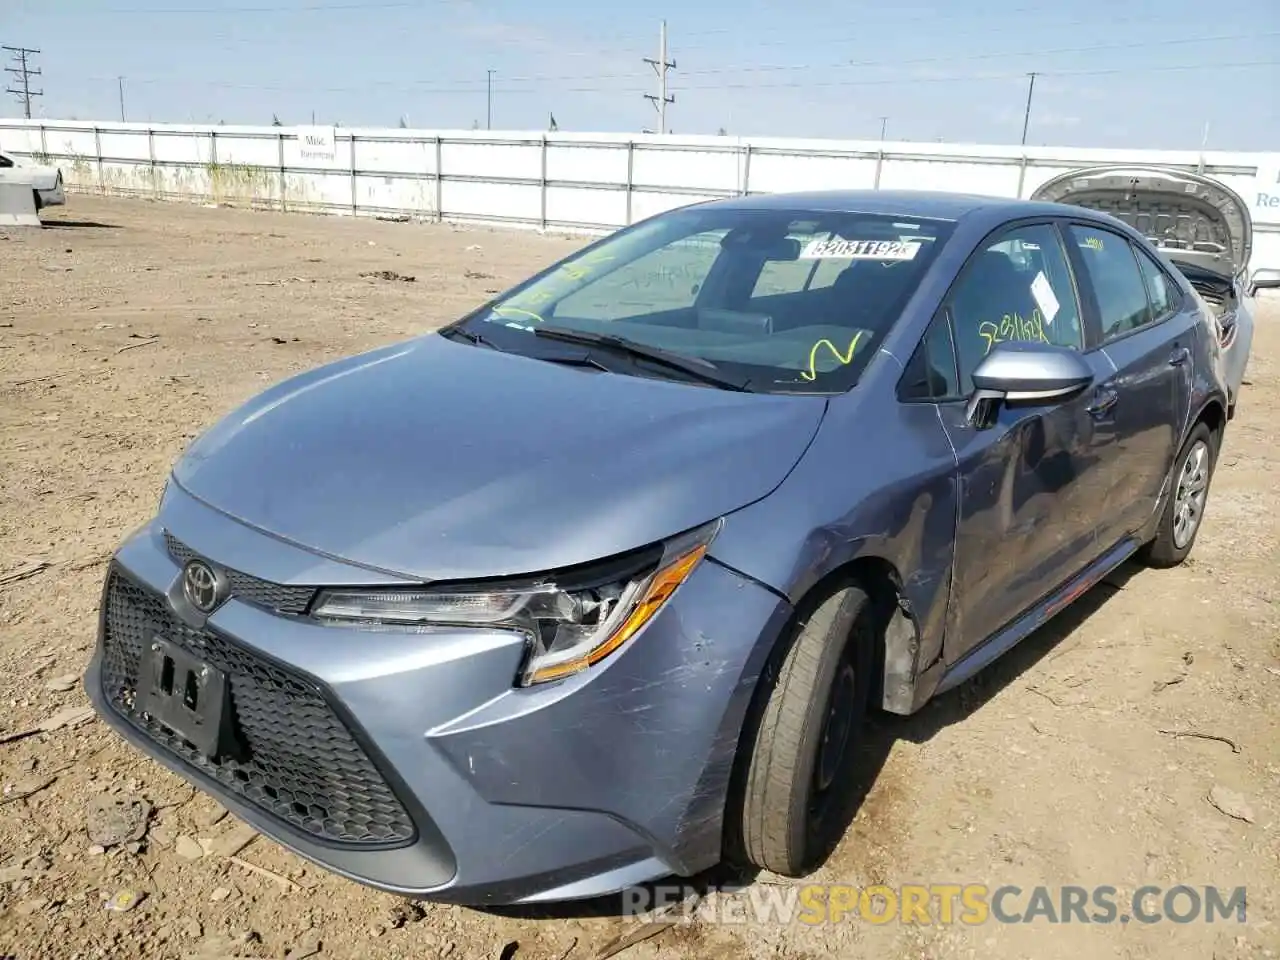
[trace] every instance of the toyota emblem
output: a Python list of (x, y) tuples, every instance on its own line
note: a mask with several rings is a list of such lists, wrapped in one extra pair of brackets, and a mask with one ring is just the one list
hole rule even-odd
[(183, 578), (183, 593), (188, 602), (200, 612), (206, 614), (212, 611), (217, 604), (219, 598), (218, 579), (213, 569), (201, 560), (192, 560), (185, 567)]

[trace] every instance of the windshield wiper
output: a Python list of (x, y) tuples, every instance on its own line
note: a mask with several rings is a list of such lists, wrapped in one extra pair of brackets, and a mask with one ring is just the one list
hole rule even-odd
[(446, 329), (440, 331), (441, 335), (448, 337), (459, 337), (467, 342), (478, 345), (483, 345), (496, 350), (501, 350), (498, 346), (480, 334), (475, 333), (460, 326)]
[(696, 379), (730, 390), (745, 391), (749, 381), (732, 378), (718, 372), (715, 366), (708, 361), (696, 361), (668, 351), (613, 335), (601, 334), (539, 324), (533, 327), (533, 333), (537, 336), (573, 343), (604, 347), (627, 355), (635, 359), (647, 360), (681, 372)]

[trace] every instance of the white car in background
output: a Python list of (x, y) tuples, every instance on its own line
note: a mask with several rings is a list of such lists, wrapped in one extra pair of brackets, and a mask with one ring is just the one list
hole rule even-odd
[(1252, 249), (1252, 223), (1247, 204), (1233, 189), (1202, 175), (1168, 167), (1146, 165), (1085, 167), (1053, 178), (1034, 191), (1032, 199), (1072, 204), (1107, 213), (1124, 221), (1146, 236), (1189, 281), (1206, 312), (1214, 319), (1222, 349), (1225, 377), (1229, 391), (1228, 416), (1233, 418), (1250, 355), (1256, 312), (1256, 296), (1259, 289), (1280, 287), (1280, 269), (1260, 268), (1247, 275)]
[(37, 211), (44, 207), (65, 204), (65, 192), (61, 170), (56, 166), (41, 165), (18, 159), (10, 154), (0, 151), (0, 182), (29, 182), (33, 185), (35, 207)]

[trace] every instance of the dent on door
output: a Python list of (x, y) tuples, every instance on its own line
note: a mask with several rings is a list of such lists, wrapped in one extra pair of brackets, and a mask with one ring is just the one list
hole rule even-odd
[(1096, 551), (1096, 513), (1089, 490), (1098, 462), (1093, 446), (1093, 427), (1087, 409), (1089, 392), (1052, 406), (1017, 409), (1002, 405), (991, 427), (979, 431), (964, 421), (962, 410), (949, 410), (946, 424), (960, 461), (960, 497), (954, 601), (949, 624), (947, 659), (953, 662), (1005, 625), (1091, 560)]

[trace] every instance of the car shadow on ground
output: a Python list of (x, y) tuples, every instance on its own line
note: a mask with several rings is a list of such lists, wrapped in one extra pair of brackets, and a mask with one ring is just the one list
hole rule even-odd
[[(1109, 601), (1143, 566), (1129, 560), (969, 681), (937, 697), (913, 717), (901, 717), (880, 713), (870, 717), (860, 746), (856, 774), (847, 784), (843, 802), (843, 835), (873, 787), (897, 740), (924, 743), (948, 726), (965, 720), (1040, 662)], [(623, 917), (636, 914), (635, 904), (668, 905), (678, 914), (691, 910), (693, 898), (718, 890), (731, 891), (752, 885), (758, 873), (719, 865), (691, 878), (666, 879), (635, 887), (627, 894), (560, 903), (479, 908), (484, 912), (513, 919), (573, 919)]]
[(56, 229), (122, 229), (119, 225), (90, 220), (58, 219), (42, 220), (42, 226), (47, 229), (51, 228)]

